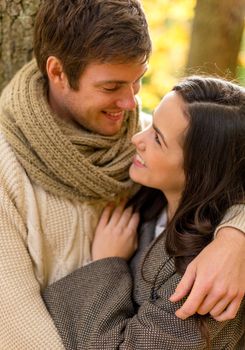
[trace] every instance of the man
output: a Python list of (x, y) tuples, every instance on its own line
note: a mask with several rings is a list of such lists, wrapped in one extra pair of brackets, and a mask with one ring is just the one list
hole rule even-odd
[[(1, 234), (0, 271), (3, 281), (0, 291), (1, 315), (1, 349), (63, 349), (63, 345), (41, 296), (41, 291), (47, 286), (72, 272), (90, 260), (90, 246), (98, 219), (107, 201), (117, 201), (135, 191), (128, 176), (128, 170), (134, 150), (130, 142), (132, 136), (140, 127), (136, 95), (140, 88), (141, 79), (146, 70), (151, 47), (146, 20), (138, 0), (52, 0), (44, 0), (36, 20), (34, 42), (35, 59), (20, 70), (3, 92), (0, 101), (1, 154), (0, 167), (1, 184), (0, 193)], [(237, 266), (234, 255), (242, 256), (241, 249), (244, 239), (241, 232), (228, 229), (219, 232), (217, 240), (208, 247), (205, 254), (209, 256), (218, 246), (222, 255), (228, 244), (232, 253), (229, 264)], [(206, 277), (208, 268), (203, 255), (193, 265), (193, 273), (188, 273), (180, 297), (186, 294), (195, 280), (198, 288)], [(213, 297), (211, 291), (201, 288), (201, 297), (194, 301), (195, 295), (189, 300), (194, 306), (192, 313), (202, 306), (211, 309), (220, 295)], [(212, 283), (218, 276), (227, 288), (227, 276), (220, 277), (219, 271), (223, 271), (224, 258), (216, 261), (217, 269), (209, 278)], [(229, 221), (229, 225), (245, 230), (241, 216)], [(240, 288), (238, 295), (229, 297), (226, 302), (230, 303), (235, 299), (241, 302)], [(206, 294), (211, 295), (211, 303), (201, 304)], [(237, 238), (238, 246), (230, 244), (233, 233)], [(239, 285), (237, 277), (233, 284)], [(201, 274), (193, 277), (201, 269)]]

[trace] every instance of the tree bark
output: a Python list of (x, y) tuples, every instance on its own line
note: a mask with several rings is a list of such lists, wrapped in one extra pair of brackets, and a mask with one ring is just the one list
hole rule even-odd
[(0, 0), (0, 91), (12, 77), (16, 71), (32, 58), (33, 49), (33, 29), (34, 19), (40, 3), (40, 0)]
[(202, 73), (215, 74), (232, 78), (236, 77), (236, 70), (244, 25), (245, 5), (245, 0), (197, 0), (193, 25), (191, 41), (187, 67), (187, 73)]

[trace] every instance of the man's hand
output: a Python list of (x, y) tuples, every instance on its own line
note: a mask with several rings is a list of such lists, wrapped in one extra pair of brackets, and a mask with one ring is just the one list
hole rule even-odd
[(102, 214), (96, 230), (95, 235), (92, 246), (92, 259), (93, 261), (109, 257), (121, 257), (128, 261), (137, 248), (137, 228), (139, 221), (139, 213), (133, 213), (132, 207), (124, 208), (125, 202), (115, 208), (113, 205), (108, 205), (104, 210)]
[(189, 265), (182, 279), (178, 285), (175, 292), (170, 298), (173, 303), (180, 300), (189, 293), (190, 293), (187, 299), (180, 309), (177, 310), (176, 315), (183, 320), (196, 313), (203, 315), (209, 313), (218, 321), (224, 321), (235, 317), (245, 293), (245, 238), (244, 233), (232, 228), (227, 227), (219, 230), (217, 236)]

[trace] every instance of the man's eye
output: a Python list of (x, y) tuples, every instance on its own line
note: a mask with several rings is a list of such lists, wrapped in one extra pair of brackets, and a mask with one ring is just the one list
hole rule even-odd
[(134, 86), (133, 84), (134, 87), (134, 91), (136, 95), (139, 91), (141, 86), (141, 79), (140, 79), (138, 80), (135, 82), (134, 81)]
[(116, 91), (118, 88), (118, 86), (113, 86), (115, 87), (104, 87), (103, 89), (106, 91)]

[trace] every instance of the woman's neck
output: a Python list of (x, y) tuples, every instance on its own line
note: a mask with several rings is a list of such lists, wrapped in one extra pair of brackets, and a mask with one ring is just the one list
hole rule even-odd
[(176, 211), (179, 205), (180, 199), (180, 195), (176, 196), (167, 196), (165, 193), (165, 196), (167, 200), (168, 204), (167, 205), (167, 214), (168, 222), (172, 219), (175, 214)]

